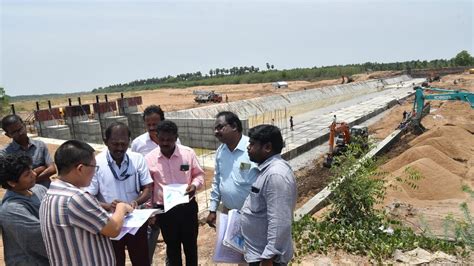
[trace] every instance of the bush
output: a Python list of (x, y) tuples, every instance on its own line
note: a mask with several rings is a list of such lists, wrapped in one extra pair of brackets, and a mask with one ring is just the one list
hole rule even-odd
[(391, 256), (396, 249), (409, 250), (419, 247), (429, 250), (439, 250), (449, 253), (456, 253), (458, 246), (463, 247), (463, 242), (451, 242), (422, 235), (416, 235), (411, 229), (404, 226), (399, 221), (389, 220), (383, 211), (375, 208), (376, 204), (381, 203), (385, 194), (385, 185), (383, 179), (383, 173), (378, 173), (375, 162), (371, 160), (358, 161), (357, 157), (363, 149), (358, 144), (351, 144), (345, 153), (335, 159), (336, 167), (331, 168), (333, 172), (333, 177), (331, 188), (333, 192), (330, 201), (330, 208), (328, 214), (319, 221), (307, 215), (297, 222), (293, 222), (293, 236), (296, 246), (296, 258), (300, 257), (313, 252), (326, 254), (329, 249), (340, 249), (353, 254), (367, 256), (379, 262)]

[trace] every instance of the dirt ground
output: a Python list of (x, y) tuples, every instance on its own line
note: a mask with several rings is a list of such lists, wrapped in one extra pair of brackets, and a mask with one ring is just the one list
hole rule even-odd
[[(400, 150), (401, 154), (387, 161), (381, 168), (391, 173), (387, 177), (388, 183), (396, 185), (397, 189), (389, 190), (385, 202), (394, 215), (404, 220), (414, 228), (420, 231), (427, 226), (434, 235), (443, 235), (443, 220), (449, 213), (457, 217), (462, 217), (459, 205), (463, 202), (467, 202), (469, 209), (474, 212), (474, 201), (465, 193), (461, 191), (461, 186), (466, 185), (474, 189), (474, 110), (470, 108), (469, 103), (459, 102), (431, 101), (431, 113), (423, 119), (422, 123), (428, 130), (421, 135), (416, 137), (408, 135), (402, 141), (404, 149)], [(431, 83), (432, 87), (436, 87), (452, 89), (463, 89), (474, 92), (474, 75), (461, 74), (443, 77), (441, 82)], [(398, 176), (406, 179), (405, 167), (411, 167), (420, 173), (422, 178), (416, 183), (418, 187), (414, 189), (406, 184), (401, 184), (394, 179)], [(390, 124), (391, 117), (381, 122)], [(400, 107), (402, 111), (407, 103), (410, 108), (410, 101)], [(402, 208), (393, 208), (393, 206), (402, 206)], [(384, 131), (379, 129), (379, 133)]]
[[(474, 110), (470, 108), (468, 103), (454, 102), (432, 101), (430, 114), (423, 120), (423, 124), (428, 130), (419, 137), (408, 133), (383, 156), (385, 162), (381, 168), (388, 172), (386, 179), (388, 183), (396, 185), (397, 189), (388, 191), (384, 205), (392, 214), (418, 230), (422, 230), (426, 224), (434, 234), (441, 234), (443, 218), (450, 213), (460, 218), (459, 204), (466, 201), (470, 209), (474, 211), (474, 203), (460, 188), (463, 183), (474, 188)], [(193, 102), (192, 90), (214, 90), (228, 95), (230, 101), (250, 98), (318, 86), (319, 87), (341, 83), (339, 79), (310, 84), (303, 81), (290, 83), (289, 89), (275, 91), (270, 84), (230, 85), (181, 89), (170, 89), (140, 92), (145, 106), (149, 104), (160, 104), (166, 97), (166, 103), (160, 105), (167, 111), (189, 108), (198, 105)], [(299, 206), (325, 186), (329, 176), (329, 171), (321, 167), (321, 158), (315, 158), (311, 165), (302, 169), (296, 173), (298, 181), (298, 202)], [(389, 135), (399, 124), (404, 110), (411, 110), (413, 98), (389, 110), (387, 115), (369, 129), (371, 136), (377, 139), (382, 139)], [(333, 251), (326, 255), (308, 255), (302, 259), (301, 264), (306, 265), (323, 264), (350, 264), (371, 263), (364, 257), (354, 256), (338, 251)], [(200, 263), (204, 265), (212, 264), (212, 259), (215, 241), (215, 230), (203, 224), (199, 229), (198, 243)], [(474, 75), (461, 74), (445, 76), (440, 82), (432, 83), (432, 86), (452, 89), (457, 88), (474, 91)], [(405, 184), (400, 184), (395, 181), (396, 176), (404, 177), (404, 169), (409, 166), (419, 172), (424, 177), (417, 182), (418, 188), (413, 189)], [(165, 256), (164, 243), (159, 241), (155, 256), (154, 265), (163, 265)], [(4, 136), (0, 136), (0, 145), (9, 142)], [(359, 76), (360, 80), (367, 79), (369, 75)], [(3, 251), (0, 256), (3, 261)]]

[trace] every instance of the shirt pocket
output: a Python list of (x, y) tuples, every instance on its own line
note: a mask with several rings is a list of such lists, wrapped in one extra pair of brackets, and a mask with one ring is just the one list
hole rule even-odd
[(250, 192), (249, 195), (250, 198), (249, 207), (252, 212), (255, 213), (261, 212), (264, 208), (265, 207), (262, 200), (260, 188), (252, 187)]
[[(233, 170), (234, 182), (239, 186), (248, 186), (252, 184), (254, 180), (250, 180), (249, 176), (251, 168), (249, 168), (242, 166), (245, 163), (239, 162), (234, 165)], [(249, 166), (250, 167), (250, 164), (248, 164)]]

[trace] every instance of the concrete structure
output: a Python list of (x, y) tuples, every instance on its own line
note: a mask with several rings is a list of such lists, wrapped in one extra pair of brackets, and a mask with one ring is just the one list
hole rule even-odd
[[(218, 145), (213, 134), (214, 117), (217, 112), (223, 110), (234, 110), (244, 121), (244, 128), (253, 127), (244, 114), (249, 113), (248, 109), (255, 108), (270, 112), (272, 108), (285, 110), (294, 117), (294, 131), (288, 129), (288, 120), (277, 121), (282, 133), (286, 145), (282, 151), (283, 158), (290, 159), (307, 150), (326, 142), (328, 137), (329, 131), (328, 127), (335, 114), (339, 121), (345, 121), (352, 125), (360, 123), (380, 113), (408, 97), (413, 93), (412, 86), (423, 83), (424, 79), (411, 79), (408, 75), (384, 80), (370, 81), (361, 84), (354, 83), (332, 86), (310, 91), (307, 98), (304, 93), (310, 90), (292, 93), (290, 95), (265, 97), (233, 103), (215, 105), (207, 107), (167, 113), (167, 118), (176, 122), (179, 128), (180, 140), (186, 145), (190, 145), (193, 141), (205, 143), (213, 149)], [(197, 194), (197, 198), (202, 215), (207, 215), (208, 202), (210, 190)], [(214, 168), (214, 152), (198, 157), (202, 167)], [(298, 105), (290, 105), (297, 102), (306, 107), (299, 109)], [(291, 106), (281, 107), (276, 103), (286, 103)], [(308, 109), (304, 112), (293, 113), (293, 109), (300, 110)], [(274, 104), (271, 102), (276, 99), (281, 99)], [(330, 95), (335, 96), (337, 100), (331, 99)], [(368, 91), (367, 93), (362, 93), (357, 90)], [(184, 116), (188, 112), (191, 118)], [(180, 117), (171, 115), (180, 113)], [(264, 106), (258, 106), (255, 102), (260, 103)], [(204, 119), (196, 119), (201, 115)], [(314, 100), (305, 101), (306, 98)], [(206, 188), (211, 188), (209, 183)], [(326, 101), (333, 104), (325, 104)]]
[[(421, 84), (426, 79), (410, 79), (403, 82), (399, 82), (395, 85), (387, 85), (384, 90), (354, 98), (347, 101), (311, 111), (294, 117), (295, 124), (293, 132), (287, 128), (282, 128), (282, 134), (286, 145), (282, 152), (282, 157), (289, 161), (300, 154), (317, 146), (327, 142), (329, 135), (329, 126), (335, 114), (338, 121), (344, 121), (352, 125), (359, 124), (371, 118), (404, 100), (414, 93), (412, 86)], [(310, 213), (315, 211), (323, 204), (325, 199), (330, 193), (329, 189), (324, 189), (321, 193), (316, 196), (314, 201), (297, 212), (298, 216), (305, 213)], [(197, 195), (198, 203), (207, 207), (202, 208), (202, 215), (207, 215), (208, 200), (210, 196), (210, 188), (208, 190)], [(200, 158), (200, 163), (206, 167), (213, 167), (214, 161), (214, 154), (209, 154)], [(390, 139), (388, 144), (382, 144), (377, 151), (392, 143), (392, 139)], [(400, 115), (400, 120), (402, 119), (402, 115)]]
[(143, 104), (141, 96), (132, 97), (124, 98), (122, 95), (122, 98), (117, 99), (117, 104), (119, 108), (119, 114), (128, 118), (128, 124), (131, 131), (131, 135), (132, 139), (144, 133), (146, 130), (143, 123), (142, 112), (138, 112), (138, 106)]
[[(88, 121), (90, 113), (90, 105), (72, 105), (64, 107), (64, 115), (65, 123), (69, 126), (72, 138), (89, 142), (94, 142), (93, 135), (89, 140), (85, 134), (89, 131), (82, 128), (78, 133), (78, 124), (82, 121)], [(90, 132), (95, 134), (95, 131)]]
[(128, 125), (128, 118), (125, 116), (108, 116), (110, 117), (106, 117), (103, 121), (104, 121), (103, 125), (104, 131), (104, 138), (105, 136), (105, 130), (112, 124), (116, 122), (120, 122), (125, 124)]
[(135, 113), (130, 113), (126, 115), (128, 119), (128, 124), (131, 131), (131, 138), (133, 139), (142, 134), (146, 132), (143, 119), (143, 112), (133, 112)]
[[(295, 211), (294, 216), (295, 221), (299, 220), (305, 215), (311, 215), (322, 209), (328, 202), (327, 198), (331, 195), (332, 191), (329, 185), (322, 190), (305, 203), (305, 204)], [(397, 129), (393, 132), (382, 141), (373, 149), (369, 152), (362, 158), (358, 162), (362, 162), (366, 160), (371, 159), (385, 151), (395, 143), (402, 135), (402, 130)], [(354, 173), (360, 166), (360, 164), (356, 164), (353, 169)]]
[[(198, 119), (166, 118), (176, 123), (178, 127), (179, 138), (182, 144), (188, 146), (208, 149), (215, 150), (221, 144), (214, 135), (214, 130), (215, 118), (203, 119)], [(248, 127), (248, 120), (244, 119), (240, 121), (242, 121), (243, 133), (247, 135)]]
[(53, 125), (51, 126), (47, 126), (45, 130), (43, 131), (45, 136), (49, 137), (50, 138), (60, 139), (67, 140), (71, 139), (71, 136), (69, 126), (65, 125)]
[(86, 120), (84, 121), (79, 121), (79, 122), (75, 124), (75, 128), (76, 132), (75, 139), (84, 141), (90, 143), (95, 143), (99, 144), (103, 143), (103, 140), (101, 132), (101, 128), (100, 124), (98, 120)]
[(49, 108), (47, 109), (39, 109), (34, 112), (35, 121), (34, 125), (39, 135), (45, 137), (63, 139), (71, 139), (71, 134), (68, 125), (61, 125), (60, 122), (62, 118), (59, 108)]
[(109, 125), (110, 125), (114, 122), (120, 122), (124, 123), (128, 125), (128, 121), (127, 117), (123, 116), (118, 116), (116, 115), (117, 107), (116, 102), (104, 102), (100, 103), (94, 103), (93, 106), (94, 114), (94, 118), (99, 121), (101, 127), (102, 137), (103, 138), (105, 138), (105, 131)]
[[(392, 78), (350, 83), (300, 91), (279, 95), (268, 96), (228, 103), (217, 104), (210, 106), (172, 112), (167, 113), (167, 118), (173, 121), (184, 120), (180, 125), (184, 125), (189, 128), (195, 126), (207, 125), (207, 122), (195, 122), (195, 120), (214, 120), (215, 115), (221, 111), (230, 111), (235, 112), (239, 116), (241, 120), (247, 120), (248, 129), (259, 124), (273, 124), (283, 129), (288, 128), (287, 122), (290, 116), (294, 116), (310, 112), (316, 109), (320, 109), (356, 98), (378, 93), (402, 86), (401, 84), (412, 79), (406, 75), (396, 77)], [(180, 139), (193, 139), (188, 143), (193, 143), (192, 147), (198, 147), (208, 149), (213, 149), (216, 145), (209, 142), (210, 137), (205, 135), (212, 131), (209, 131), (197, 128), (183, 130), (180, 135)], [(197, 140), (204, 140), (200, 145), (195, 145)]]

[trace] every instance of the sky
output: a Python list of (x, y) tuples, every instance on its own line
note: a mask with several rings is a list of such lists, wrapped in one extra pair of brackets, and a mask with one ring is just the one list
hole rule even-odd
[(435, 0), (321, 1), (289, 0), (285, 1), (255, 0), (217, 0), (213, 1), (171, 0), (160, 1), (156, 0), (0, 0), (0, 87), (4, 87), (7, 94), (12, 96), (38, 94), (89, 91), (95, 88), (142, 79), (200, 71), (205, 74), (211, 69), (238, 66), (254, 66), (265, 70), (267, 61), (278, 69), (284, 69), (370, 62), (391, 62), (415, 60), (450, 59), (462, 50), (466, 50), (473, 56), (474, 32), (473, 28), (474, 0)]

